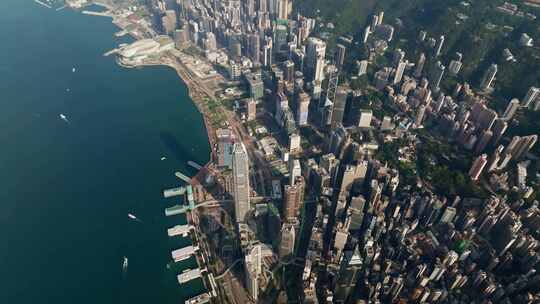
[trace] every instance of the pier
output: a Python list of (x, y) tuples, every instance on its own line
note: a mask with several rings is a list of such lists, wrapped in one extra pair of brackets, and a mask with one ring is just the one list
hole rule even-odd
[[(83, 14), (95, 16), (109, 17), (112, 18), (112, 17), (113, 16), (108, 13), (97, 12), (84, 10), (85, 11), (82, 11)], [(39, 1), (37, 0), (36, 0), (34, 1)]]
[(190, 178), (178, 171), (176, 173), (175, 171), (175, 176), (189, 184), (190, 182), (191, 184), (191, 178)]
[(38, 0), (35, 0), (33, 1), (41, 5), (50, 9), (51, 9), (53, 8), (49, 5), (45, 3)]
[(178, 236), (176, 235), (181, 235), (184, 237), (186, 237), (190, 231), (194, 229), (194, 227), (190, 225), (177, 225), (173, 227), (168, 229), (167, 232), (169, 237)]
[(179, 249), (177, 249), (171, 252), (172, 257), (175, 262), (179, 262), (187, 259), (194, 255), (197, 250), (199, 249), (198, 246), (194, 246), (190, 245)]
[(187, 162), (188, 164), (189, 165), (197, 170), (201, 170), (203, 167), (195, 162), (193, 161), (189, 161)]
[(165, 215), (168, 216), (172, 216), (181, 214), (185, 213), (188, 209), (188, 207), (187, 206), (175, 205), (171, 207), (165, 209)]
[(186, 191), (186, 188), (184, 187), (177, 187), (175, 188), (167, 189), (163, 191), (163, 194), (165, 198), (169, 198), (171, 197), (183, 195)]
[(187, 283), (187, 282), (201, 277), (201, 270), (198, 268), (194, 269), (188, 270), (182, 273), (177, 276), (178, 282), (181, 284)]
[(191, 298), (185, 301), (185, 304), (202, 304), (210, 302), (211, 297), (208, 293), (204, 293), (197, 296)]
[(103, 56), (109, 56), (118, 52), (120, 50), (118, 49), (115, 49), (111, 50), (103, 54)]

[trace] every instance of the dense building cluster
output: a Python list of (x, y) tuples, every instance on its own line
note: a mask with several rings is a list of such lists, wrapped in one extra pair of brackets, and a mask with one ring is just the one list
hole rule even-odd
[[(532, 198), (534, 190), (528, 172), (538, 135), (506, 136), (518, 111), (540, 111), (540, 89), (531, 86), (522, 99), (512, 98), (501, 112), (489, 103), (497, 83), (498, 64), (490, 64), (474, 84), (456, 82), (449, 86), (445, 80), (459, 75), (464, 65), (462, 53), (456, 53), (449, 62), (445, 62), (445, 36), (422, 31), (418, 33), (416, 55), (410, 56), (400, 48), (390, 50), (398, 34), (393, 25), (385, 23), (384, 12), (377, 13), (362, 31), (358, 41), (345, 35), (332, 43), (320, 33), (315, 20), (293, 13), (291, 0), (254, 0), (234, 1), (178, 0), (172, 5), (159, 0), (150, 1), (162, 33), (173, 37), (177, 49), (194, 47), (202, 52), (206, 60), (224, 69), (229, 80), (242, 83), (247, 90), (235, 109), (246, 124), (257, 122), (260, 115), (270, 123), (255, 128), (256, 133), (247, 138), (233, 135), (233, 128), (217, 130), (218, 169), (232, 171), (228, 188), (234, 202), (235, 224), (240, 252), (244, 257), (245, 285), (253, 302), (270, 296), (269, 288), (276, 288), (267, 273), (285, 268), (300, 267), (300, 275), (280, 276), (281, 286), (289, 285), (286, 281), (297, 280), (301, 290), (285, 292), (294, 300), (309, 303), (536, 303), (540, 301), (539, 248), (540, 208)], [(406, 180), (396, 163), (415, 164), (418, 146), (428, 139), (450, 144), (470, 158), (466, 181), (486, 190), (487, 196), (436, 192), (425, 175)], [(344, 69), (350, 49), (364, 47), (365, 58), (355, 58), (353, 76)], [(384, 145), (400, 142), (393, 163), (378, 157)], [(525, 32), (519, 40), (522, 45), (532, 46), (531, 38)], [(352, 89), (351, 81), (365, 79), (365, 87)], [(382, 99), (382, 109), (374, 107), (374, 94)], [(502, 53), (509, 62), (515, 56), (508, 50)], [(271, 255), (280, 262), (264, 263)], [(267, 243), (259, 238), (261, 231), (267, 234)], [(513, 7), (506, 5), (499, 9), (507, 13)], [(376, 60), (382, 56), (388, 60), (382, 65)], [(272, 172), (271, 180), (263, 178), (266, 172)]]

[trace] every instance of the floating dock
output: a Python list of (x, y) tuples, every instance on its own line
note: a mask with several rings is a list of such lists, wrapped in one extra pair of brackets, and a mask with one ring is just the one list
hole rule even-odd
[(178, 172), (175, 172), (175, 176), (189, 184), (190, 182), (191, 184), (191, 178), (188, 177), (180, 172), (176, 171)]
[(211, 297), (208, 293), (204, 293), (197, 296), (191, 298), (185, 301), (185, 304), (202, 304), (210, 302)]
[(190, 281), (201, 277), (201, 272), (199, 268), (195, 268), (197, 269), (193, 269), (187, 270), (177, 276), (178, 282), (181, 284), (183, 284)]
[(168, 216), (172, 216), (185, 213), (186, 212), (188, 208), (186, 206), (176, 205), (165, 209), (165, 215)]
[(181, 235), (185, 238), (188, 234), (194, 227), (189, 225), (177, 225), (167, 230), (168, 236), (172, 237), (174, 236)]
[(197, 248), (199, 247), (190, 245), (186, 247), (172, 251), (171, 255), (174, 261), (177, 262), (183, 261), (191, 257), (199, 249)]
[(177, 187), (175, 188), (167, 189), (163, 191), (163, 194), (165, 198), (169, 198), (171, 197), (183, 195), (186, 191), (186, 188), (184, 187)]

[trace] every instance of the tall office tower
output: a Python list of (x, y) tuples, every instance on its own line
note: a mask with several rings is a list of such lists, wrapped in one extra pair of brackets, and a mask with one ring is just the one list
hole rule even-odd
[(401, 61), (398, 65), (396, 69), (394, 77), (393, 84), (397, 84), (401, 82), (406, 67), (408, 66), (409, 62), (407, 61)]
[(274, 53), (278, 53), (283, 52), (286, 48), (287, 44), (288, 32), (287, 26), (284, 24), (278, 23), (274, 28)]
[(361, 76), (366, 74), (367, 72), (368, 65), (368, 61), (367, 60), (363, 60), (361, 61), (357, 61), (356, 63), (358, 71), (358, 72), (357, 76)]
[(341, 44), (337, 44), (336, 48), (335, 59), (335, 64), (339, 67), (343, 66), (345, 58), (346, 48), (345, 46)]
[(483, 152), (492, 139), (493, 135), (493, 132), (490, 130), (484, 130), (480, 139), (476, 145), (475, 152), (475, 153), (479, 154), (479, 153)]
[(330, 126), (332, 130), (342, 125), (346, 104), (349, 94), (349, 90), (345, 87), (341, 86), (337, 88), (336, 93), (334, 100), (333, 108), (331, 116), (331, 120)]
[(414, 77), (419, 78), (422, 76), (422, 72), (426, 61), (426, 57), (424, 53), (420, 53), (418, 61), (416, 65), (416, 69), (414, 73)]
[(370, 127), (373, 115), (372, 110), (368, 109), (364, 109), (360, 111), (360, 115), (359, 120), (358, 127), (363, 128), (368, 128)]
[(343, 172), (343, 176), (341, 180), (341, 184), (339, 188), (340, 190), (340, 195), (344, 195), (348, 194), (352, 187), (355, 182), (359, 183), (360, 185), (364, 183), (368, 168), (368, 161), (362, 161), (355, 165), (346, 165), (345, 169)]
[(250, 295), (253, 300), (257, 301), (259, 294), (259, 286), (258, 281), (260, 276), (262, 272), (262, 245), (258, 244), (258, 245), (253, 246), (245, 256), (244, 267), (245, 265), (246, 282), (246, 286), (248, 291)]
[(371, 33), (371, 28), (369, 25), (365, 27), (363, 35), (363, 44), (366, 44), (368, 40), (369, 36)]
[(255, 99), (251, 98), (249, 99), (248, 99), (246, 103), (247, 113), (247, 121), (251, 121), (255, 119), (256, 117), (256, 107), (257, 103)]
[(426, 108), (426, 106), (424, 105), (420, 105), (418, 108), (416, 113), (415, 124), (417, 127), (421, 126), (424, 119)]
[(283, 211), (283, 220), (290, 222), (297, 222), (299, 213), (304, 200), (305, 182), (303, 176), (300, 175), (295, 177), (293, 185), (286, 185), (284, 191), (285, 189), (285, 195)]
[(300, 160), (298, 159), (290, 159), (289, 164), (289, 178), (291, 187), (295, 182), (296, 178), (296, 177), (301, 176), (301, 167)]
[(294, 225), (290, 224), (284, 224), (281, 230), (281, 237), (280, 241), (278, 254), (280, 259), (283, 260), (293, 255), (295, 246), (296, 234)]
[(309, 109), (310, 97), (306, 92), (302, 91), (301, 91), (298, 96), (297, 117), (297, 122), (299, 126), (304, 126), (308, 124)]
[(177, 49), (181, 49), (189, 43), (189, 31), (187, 27), (188, 26), (183, 26), (183, 27), (175, 31), (173, 35), (174, 43), (175, 41), (175, 46)]
[(405, 57), (405, 52), (398, 48), (398, 49), (395, 50), (393, 54), (392, 64), (394, 68), (397, 68), (400, 63), (404, 61)]
[(487, 156), (487, 154), (482, 154), (474, 161), (469, 171), (469, 175), (473, 181), (477, 181), (479, 178), (488, 161)]
[(539, 98), (540, 98), (540, 89), (535, 87), (530, 87), (526, 95), (522, 101), (522, 106), (527, 108), (528, 107), (536, 100)]
[(282, 66), (283, 66), (284, 77), (286, 81), (290, 83), (294, 82), (295, 78), (294, 76), (295, 72), (295, 67), (294, 63), (290, 60), (288, 60), (284, 62)]
[(326, 43), (320, 39), (313, 37), (308, 38), (306, 57), (306, 70), (310, 80), (322, 82), (324, 78), (325, 52), (326, 52)]
[(347, 300), (351, 297), (354, 292), (355, 287), (362, 273), (362, 269), (363, 261), (360, 251), (357, 245), (353, 251), (345, 251), (342, 257), (340, 270), (337, 279), (333, 301), (335, 303), (347, 303)]
[(486, 71), (483, 76), (480, 85), (480, 89), (485, 90), (483, 91), (490, 90), (492, 87), (495, 77), (498, 70), (498, 66), (496, 64), (492, 64)]
[(211, 32), (206, 32), (205, 35), (205, 39), (203, 40), (204, 48), (205, 50), (212, 51), (216, 50), (217, 46), (216, 38), (214, 34)]
[(162, 24), (164, 32), (166, 35), (170, 35), (173, 33), (177, 26), (177, 21), (176, 14), (174, 10), (167, 10), (162, 18)]
[(249, 57), (253, 62), (254, 63), (259, 63), (260, 61), (260, 36), (257, 34), (252, 34), (248, 35), (248, 51)]
[(509, 103), (502, 117), (502, 119), (507, 120), (511, 120), (520, 106), (520, 102), (518, 99), (514, 98), (509, 102)]
[(456, 76), (459, 72), (461, 70), (462, 64), (462, 54), (458, 52), (456, 54), (456, 59), (452, 60), (449, 65), (449, 71), (451, 75)]
[(270, 45), (264, 45), (263, 48), (262, 54), (263, 56), (262, 65), (266, 67), (270, 67), (272, 64), (272, 51), (273, 53), (272, 46)]
[(267, 0), (258, 0), (258, 11), (262, 13), (267, 12), (268, 8), (268, 5)]
[(250, 197), (249, 174), (249, 161), (247, 152), (244, 145), (241, 143), (235, 143), (233, 149), (233, 178), (234, 198), (236, 218), (236, 222), (245, 222), (245, 218), (250, 206)]
[(366, 201), (363, 196), (355, 196), (357, 197), (352, 197), (349, 209), (349, 216), (348, 225), (349, 231), (356, 231), (361, 229), (364, 215), (364, 210)]
[(440, 89), (440, 84), (444, 75), (444, 74), (446, 67), (440, 62), (442, 61), (438, 61), (433, 71), (432, 76), (430, 80), (432, 88), (434, 92), (438, 92)]
[(294, 154), (300, 152), (301, 148), (301, 138), (299, 134), (298, 133), (294, 133), (289, 136), (289, 150), (290, 154)]
[(421, 42), (425, 41), (427, 34), (427, 32), (423, 30), (421, 32), (420, 30), (418, 37), (418, 41)]
[(435, 56), (437, 57), (441, 55), (443, 46), (444, 45), (445, 37), (444, 35), (441, 35), (439, 40), (435, 48)]
[(259, 99), (263, 98), (264, 94), (264, 84), (260, 75), (261, 74), (251, 73), (246, 75), (245, 76), (248, 84), (248, 88), (249, 92), (251, 98), (255, 99)]
[(289, 8), (289, 0), (275, 0), (276, 6), (276, 10), (277, 16), (275, 16), (279, 19), (284, 19), (284, 20), (288, 19), (290, 13)]
[(244, 12), (245, 16), (244, 20), (252, 20), (255, 16), (256, 9), (255, 4), (255, 0), (245, 0), (244, 3)]

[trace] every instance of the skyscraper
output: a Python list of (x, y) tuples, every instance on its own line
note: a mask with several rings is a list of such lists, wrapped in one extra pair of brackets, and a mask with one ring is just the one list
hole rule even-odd
[(449, 71), (451, 75), (456, 76), (459, 72), (461, 70), (462, 64), (462, 54), (458, 52), (456, 54), (456, 59), (452, 60), (449, 65)]
[(293, 185), (285, 185), (285, 193), (283, 211), (283, 221), (294, 222), (298, 221), (298, 215), (304, 199), (305, 183), (304, 179), (301, 175), (295, 177)]
[(335, 64), (338, 66), (343, 66), (345, 58), (346, 48), (345, 46), (341, 44), (337, 44), (336, 48), (335, 59)]
[(522, 106), (525, 107), (529, 107), (533, 102), (539, 98), (540, 98), (540, 89), (535, 87), (530, 87), (526, 95), (523, 99), (522, 102)]
[(348, 89), (344, 87), (338, 87), (335, 98), (331, 117), (331, 129), (334, 129), (338, 127), (342, 124), (344, 115), (345, 108), (347, 100), (349, 93)]
[(297, 117), (297, 122), (299, 126), (304, 126), (308, 124), (309, 108), (310, 98), (308, 94), (303, 91), (301, 91), (298, 96)]
[(234, 197), (236, 220), (238, 222), (244, 222), (247, 213), (250, 207), (250, 197), (249, 174), (249, 161), (247, 152), (244, 145), (241, 143), (235, 143), (233, 149), (233, 179)]
[(414, 77), (419, 78), (422, 76), (422, 72), (426, 61), (426, 57), (424, 53), (420, 53), (418, 61), (416, 65), (416, 69), (414, 73)]
[(365, 75), (367, 72), (368, 65), (368, 61), (367, 60), (363, 60), (361, 61), (357, 61), (356, 64), (357, 65), (358, 73), (357, 75), (360, 76)]
[(441, 35), (439, 40), (436, 46), (435, 51), (435, 55), (436, 57), (440, 55), (441, 55), (443, 46), (445, 41), (445, 36), (443, 35)]
[(519, 99), (513, 98), (509, 103), (502, 117), (502, 119), (509, 120), (511, 120), (513, 116), (514, 116), (520, 105)]
[(360, 116), (359, 120), (358, 127), (363, 128), (369, 128), (371, 124), (371, 122), (373, 115), (372, 110), (361, 110), (360, 112)]
[(324, 78), (325, 52), (326, 52), (326, 43), (320, 39), (313, 37), (308, 38), (306, 60), (306, 70), (311, 80), (322, 82)]
[(248, 37), (248, 50), (250, 59), (255, 63), (259, 63), (261, 61), (260, 58), (260, 36), (256, 34), (250, 34)]
[(406, 66), (407, 68), (408, 62), (409, 61), (400, 61), (397, 66), (394, 77), (393, 84), (397, 84), (401, 82)]
[(248, 291), (250, 295), (253, 300), (257, 301), (259, 293), (259, 286), (258, 281), (260, 276), (262, 272), (262, 245), (259, 244), (252, 247), (245, 256), (244, 261), (245, 270), (246, 276), (246, 286)]
[(480, 85), (480, 89), (484, 90), (484, 91), (488, 90), (492, 87), (496, 74), (498, 70), (498, 66), (496, 64), (492, 64), (486, 71), (483, 77), (482, 78)]
[(441, 62), (439, 60), (434, 68), (430, 81), (431, 81), (431, 86), (434, 92), (438, 92), (440, 89), (440, 84), (444, 75), (445, 70), (446, 68)]
[(281, 231), (281, 238), (279, 246), (279, 258), (283, 260), (285, 258), (289, 257), (294, 253), (296, 234), (294, 225), (290, 224), (284, 224)]

